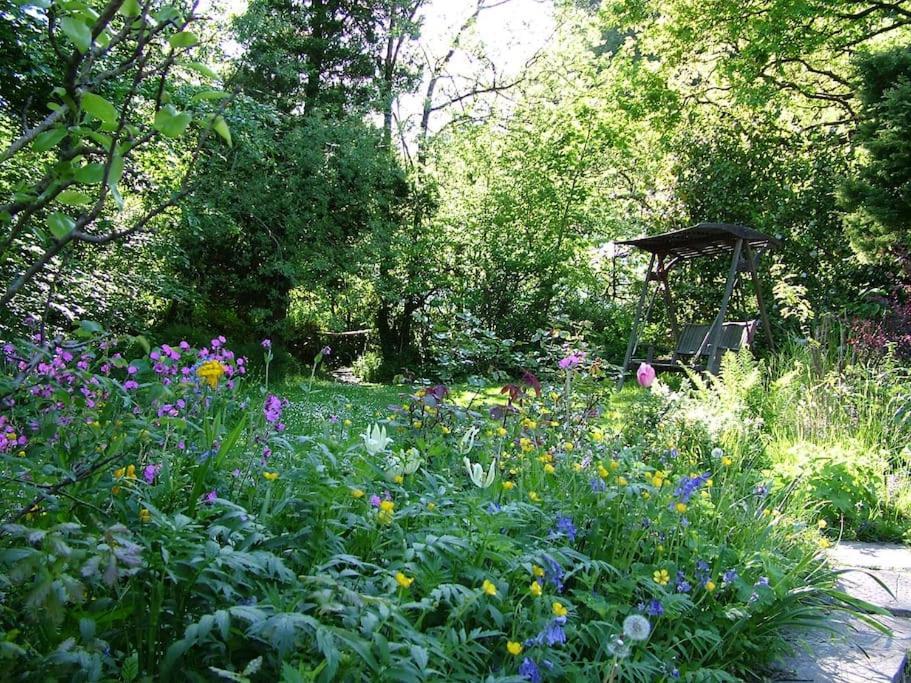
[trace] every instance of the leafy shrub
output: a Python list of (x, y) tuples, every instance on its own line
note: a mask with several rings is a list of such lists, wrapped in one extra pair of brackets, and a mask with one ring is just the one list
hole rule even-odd
[(381, 380), (381, 373), (383, 362), (381, 355), (377, 352), (373, 350), (368, 350), (356, 359), (352, 367), (354, 374), (363, 381), (368, 382), (375, 382)]

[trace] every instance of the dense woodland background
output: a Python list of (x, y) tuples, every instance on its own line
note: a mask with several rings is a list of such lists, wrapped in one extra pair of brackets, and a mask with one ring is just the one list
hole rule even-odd
[[(546, 328), (573, 329), (615, 360), (622, 352), (643, 263), (614, 248), (613, 240), (710, 221), (742, 222), (785, 241), (764, 265), (776, 334), (841, 343), (849, 335), (865, 347), (911, 349), (911, 324), (906, 301), (911, 240), (911, 3), (844, 0), (555, 2), (556, 30), (516, 78), (497, 73), (476, 31), (496, 0), (469, 2), (442, 58), (427, 60), (421, 30), (427, 0), (251, 0), (244, 13), (228, 20), (223, 8), (184, 3), (3, 1), (0, 10), (0, 191), (2, 323), (6, 336), (21, 334), (29, 318), (56, 329), (88, 317), (114, 330), (201, 341), (221, 333), (242, 344), (272, 337), (285, 364), (307, 363), (326, 342), (335, 348), (333, 363), (352, 363), (368, 378), (418, 371), (448, 377), (524, 364)], [(724, 263), (704, 263), (675, 274), (686, 320), (708, 316), (720, 297)], [(395, 103), (406, 94), (424, 99), (420, 121), (400, 121)], [(451, 77), (455, 59), (471, 65), (471, 76)], [(117, 31), (143, 10), (136, 35)], [(657, 344), (665, 331), (659, 320), (647, 334)], [(755, 316), (749, 296), (735, 316)]]

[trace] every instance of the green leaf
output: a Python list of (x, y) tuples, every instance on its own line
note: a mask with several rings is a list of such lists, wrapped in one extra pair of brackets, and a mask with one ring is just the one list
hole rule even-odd
[(121, 678), (126, 683), (130, 683), (137, 678), (139, 671), (139, 666), (138, 653), (134, 651), (123, 663), (121, 671)]
[(65, 205), (72, 206), (79, 206), (91, 203), (92, 200), (90, 196), (82, 192), (71, 190), (65, 190), (56, 197), (57, 201)]
[(104, 170), (104, 165), (100, 163), (90, 163), (78, 169), (74, 173), (74, 177), (77, 182), (84, 184), (96, 184), (102, 182)]
[(75, 46), (80, 53), (85, 53), (90, 49), (92, 41), (91, 31), (88, 25), (83, 21), (75, 17), (64, 17), (60, 22), (60, 27)]
[(219, 90), (207, 90), (198, 93), (191, 98), (191, 102), (196, 103), (201, 101), (218, 100), (230, 97), (229, 93)]
[(32, 143), (33, 149), (37, 152), (45, 152), (56, 146), (67, 134), (67, 129), (63, 127), (57, 127), (44, 132), (38, 135)]
[(185, 112), (179, 112), (170, 104), (158, 111), (153, 122), (153, 127), (167, 137), (176, 138), (183, 134), (192, 119), (191, 113)]
[(213, 122), (213, 128), (227, 143), (229, 147), (233, 146), (230, 130), (224, 118), (220, 115), (218, 115)]
[(141, 11), (140, 6), (137, 0), (125, 0), (119, 11), (120, 14), (125, 17), (135, 17), (139, 16)]
[(98, 95), (91, 93), (85, 93), (82, 98), (81, 105), (84, 111), (106, 124), (115, 124), (117, 120), (117, 112), (114, 106), (104, 98)]
[(199, 42), (198, 38), (194, 33), (187, 31), (182, 31), (171, 36), (168, 41), (172, 48), (177, 49), (192, 47)]
[(107, 183), (109, 187), (113, 188), (121, 179), (124, 167), (124, 161), (121, 155), (115, 153), (111, 160), (110, 170), (109, 170)]
[(185, 68), (192, 70), (207, 78), (214, 80), (219, 80), (218, 74), (208, 66), (202, 63), (196, 62), (192, 62), (190, 63), (184, 64)]
[(52, 235), (58, 240), (62, 240), (72, 233), (75, 228), (75, 221), (71, 217), (59, 212), (54, 212), (47, 217), (47, 224)]

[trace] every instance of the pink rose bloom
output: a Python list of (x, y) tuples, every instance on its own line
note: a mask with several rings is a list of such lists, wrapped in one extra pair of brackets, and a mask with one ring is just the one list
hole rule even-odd
[(636, 374), (637, 380), (640, 386), (647, 388), (651, 387), (656, 378), (656, 372), (650, 364), (646, 363), (642, 363), (639, 367)]

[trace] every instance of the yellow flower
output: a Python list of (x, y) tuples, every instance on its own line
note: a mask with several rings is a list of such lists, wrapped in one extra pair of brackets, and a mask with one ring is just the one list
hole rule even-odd
[(609, 466), (611, 470), (615, 470), (619, 468), (619, 464), (616, 460), (612, 460)]
[(398, 475), (393, 478), (393, 482), (400, 485), (403, 484), (404, 480), (404, 476), (402, 475)]
[(543, 577), (545, 573), (544, 569), (541, 567), (537, 565), (533, 565), (532, 568), (532, 574), (537, 577)]
[(504, 427), (500, 426), (497, 430), (497, 435), (501, 437), (505, 437), (507, 435), (507, 431)]
[(716, 586), (715, 582), (711, 580), (708, 580), (705, 584), (705, 588), (708, 592), (712, 592), (715, 590)]
[(349, 427), (352, 425), (352, 421), (351, 420), (346, 418), (346, 419), (343, 420), (343, 424), (345, 427)]
[(604, 434), (602, 430), (598, 428), (593, 429), (591, 434), (592, 440), (596, 442), (600, 442), (604, 440)]
[(827, 521), (824, 519), (820, 519), (817, 523), (817, 527), (821, 530), (826, 528), (827, 526)]
[(538, 458), (539, 462), (544, 463), (552, 463), (554, 459), (552, 453), (546, 452)]
[(196, 374), (208, 384), (210, 388), (215, 389), (220, 379), (225, 373), (225, 369), (219, 361), (215, 360), (210, 360), (201, 364), (197, 369)]
[(519, 441), (520, 448), (525, 452), (532, 451), (533, 447), (532, 441), (526, 437), (522, 437)]
[(529, 585), (529, 590), (530, 594), (534, 597), (540, 597), (542, 594), (542, 588), (540, 582), (534, 581)]
[(648, 491), (643, 491), (642, 493), (642, 497), (644, 500), (648, 500), (650, 499), (650, 495)]
[(628, 484), (628, 480), (624, 477), (623, 476), (619, 476), (617, 481), (619, 486), (625, 486)]
[(572, 442), (566, 441), (568, 442), (564, 442), (563, 446), (564, 450), (568, 451), (572, 451), (574, 449), (574, 445)]
[(574, 471), (578, 472), (582, 472), (584, 468), (583, 469), (582, 463), (578, 462), (574, 463), (573, 467)]
[(512, 490), (515, 486), (514, 482), (510, 481), (504, 481), (502, 484), (502, 488), (505, 490)]
[(427, 394), (426, 389), (422, 389), (417, 390), (416, 395), (419, 399), (423, 397)]
[(820, 548), (825, 549), (830, 548), (831, 544), (828, 539), (824, 538), (820, 538), (818, 543)]
[(266, 480), (270, 481), (274, 481), (279, 478), (279, 473), (277, 472), (264, 472), (263, 475)]
[(529, 499), (533, 502), (539, 502), (540, 500), (540, 496), (534, 491), (530, 491), (528, 494)]
[(139, 511), (139, 518), (140, 522), (144, 523), (148, 523), (151, 518), (151, 512), (147, 509), (144, 508)]
[(676, 511), (681, 514), (685, 513), (687, 509), (687, 505), (685, 503), (681, 502), (677, 502), (675, 506)]
[(125, 468), (120, 468), (114, 471), (114, 477), (118, 479), (123, 478), (124, 474), (125, 474), (126, 470)]
[(388, 525), (392, 523), (394, 515), (394, 502), (389, 500), (384, 500), (380, 503), (380, 507), (377, 516), (378, 521), (382, 524)]
[(723, 456), (721, 460), (721, 464), (724, 466), (729, 466), (732, 464), (733, 460), (728, 456)]
[(553, 427), (557, 427), (559, 424), (559, 422), (555, 420), (552, 420), (549, 422), (549, 426)]
[(552, 464), (548, 463), (544, 465), (544, 472), (548, 474), (555, 474), (556, 470), (556, 469)]
[(356, 489), (352, 489), (350, 493), (353, 498), (357, 499), (361, 498), (365, 495), (364, 491), (358, 488), (354, 488)]
[(549, 397), (551, 401), (556, 402), (560, 397), (560, 395), (556, 392), (549, 392)]
[(396, 581), (399, 586), (406, 589), (410, 587), (414, 580), (414, 577), (408, 577), (402, 572), (400, 571), (396, 573), (395, 578)]
[(568, 613), (567, 608), (561, 603), (556, 601), (552, 603), (552, 612), (554, 616), (559, 617), (565, 617)]
[(522, 421), (522, 426), (530, 430), (533, 430), (537, 428), (537, 422), (528, 418), (524, 418)]
[(713, 485), (713, 478), (712, 480), (711, 478), (706, 481), (705, 485), (707, 488), (711, 488)]
[(427, 506), (427, 510), (433, 512), (436, 508), (436, 503), (432, 502), (428, 502), (426, 508)]
[(604, 464), (599, 464), (598, 467), (598, 473), (600, 477), (606, 479), (609, 475), (609, 471), (602, 465)]
[(662, 586), (666, 586), (670, 580), (670, 576), (668, 570), (664, 569), (656, 570), (653, 574), (653, 578), (656, 583)]
[(509, 654), (516, 656), (520, 655), (523, 651), (523, 647), (521, 643), (513, 641), (508, 641), (506, 647)]
[(395, 505), (393, 501), (389, 500), (383, 500), (380, 504), (379, 509), (383, 512), (393, 512)]
[(497, 590), (496, 585), (486, 578), (482, 584), (482, 590), (486, 595), (494, 597), (497, 595)]
[(441, 430), (445, 436), (451, 433), (451, 429), (447, 426), (445, 425), (441, 425)]
[(421, 429), (424, 423), (420, 420), (414, 420), (412, 424), (415, 429)]

